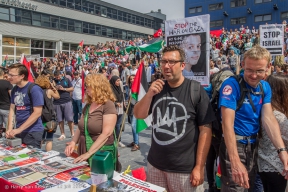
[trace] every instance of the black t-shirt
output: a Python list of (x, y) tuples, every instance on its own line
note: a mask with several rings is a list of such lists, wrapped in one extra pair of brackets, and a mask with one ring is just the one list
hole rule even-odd
[(9, 110), (10, 108), (10, 96), (8, 91), (11, 90), (12, 90), (13, 86), (12, 85), (9, 81), (2, 79), (0, 79), (0, 99), (1, 97), (0, 102), (0, 109), (5, 110)]
[(185, 78), (184, 82), (178, 88), (171, 88), (166, 81), (162, 91), (158, 94), (154, 96), (149, 110), (149, 114), (152, 114), (152, 144), (147, 158), (150, 164), (162, 171), (184, 173), (190, 173), (194, 167), (196, 162), (196, 155), (199, 133), (199, 126), (211, 123), (215, 118), (208, 96), (204, 89), (200, 85), (200, 100), (197, 106), (197, 110), (194, 109), (191, 99), (190, 92), (190, 85), (191, 81)]
[[(71, 101), (71, 97), (70, 92), (58, 90), (60, 97), (59, 99), (55, 100), (54, 100), (53, 104), (56, 105), (64, 104), (70, 101)], [(64, 77), (60, 80), (61, 81), (55, 80), (56, 84), (57, 85), (55, 86), (60, 85), (64, 88), (68, 88), (72, 87), (71, 81), (68, 78)]]

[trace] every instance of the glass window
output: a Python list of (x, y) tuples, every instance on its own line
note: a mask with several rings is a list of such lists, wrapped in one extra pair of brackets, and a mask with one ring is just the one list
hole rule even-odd
[(26, 47), (30, 47), (30, 39), (20, 38), (16, 38), (16, 46)]
[(100, 25), (96, 25), (96, 33), (95, 34), (100, 36), (101, 34), (101, 26)]
[(7, 8), (8, 9), (1, 7), (0, 8), (0, 20), (8, 20), (9, 22), (9, 9)]
[(124, 11), (122, 14), (123, 18), (123, 21), (126, 22), (127, 22), (127, 15)]
[(51, 41), (45, 41), (45, 45), (44, 48), (51, 49), (55, 49), (56, 47), (56, 43)]
[(109, 37), (113, 37), (112, 28), (106, 28), (107, 30), (107, 36)]
[(17, 47), (16, 48), (16, 55), (18, 56), (22, 54), (23, 53), (26, 55), (30, 55), (30, 46), (29, 48)]
[(118, 11), (118, 20), (122, 20), (121, 21), (123, 20), (123, 16), (121, 15), (123, 15), (122, 12), (123, 11)]
[(92, 3), (88, 3), (88, 9), (89, 13), (94, 14), (95, 10), (94, 8), (94, 4)]
[(93, 24), (89, 24), (89, 34), (91, 34), (95, 35), (95, 25)]
[(67, 30), (67, 20), (61, 19), (60, 20), (60, 30)]
[(15, 44), (15, 38), (13, 37), (2, 37), (2, 45), (14, 46)]
[(191, 14), (196, 13), (196, 8), (189, 8), (189, 13)]
[(255, 22), (259, 22), (262, 21), (262, 16), (255, 16)]
[(271, 0), (255, 0), (255, 4), (269, 2), (271, 2)]
[(242, 17), (244, 18), (235, 18), (231, 19), (231, 24), (245, 24), (246, 22), (246, 18)]
[(112, 17), (113, 19), (117, 19), (117, 10), (113, 9), (112, 10)]
[(102, 7), (101, 5), (101, 16), (103, 17), (107, 17), (107, 8), (106, 7)]
[(41, 17), (41, 26), (46, 27), (50, 27), (50, 16), (48, 15), (42, 14)]
[(76, 21), (75, 22), (75, 31), (81, 33), (82, 31), (82, 22)]
[(41, 56), (39, 57), (43, 57), (43, 49), (31, 49), (31, 55), (38, 54)]
[(22, 17), (29, 18), (31, 18), (31, 13), (32, 12), (28, 11), (24, 10), (26, 11), (22, 10)]
[(74, 0), (67, 0), (67, 7), (70, 8), (74, 9), (75, 8), (75, 4)]
[(33, 13), (33, 16), (32, 25), (37, 26), (41, 26), (41, 14), (39, 13)]
[(59, 5), (62, 6), (66, 7), (66, 0), (60, 0), (60, 1)]
[(102, 25), (102, 34), (101, 32), (102, 36), (107, 36), (107, 32), (106, 27), (103, 27)]
[(195, 13), (202, 12), (202, 6), (197, 6), (199, 7), (195, 7), (189, 8), (189, 13), (191, 14)]
[(231, 0), (230, 4), (232, 8), (233, 7), (237, 7), (244, 6), (246, 5), (246, 0)]
[(9, 47), (3, 46), (2, 49), (2, 54), (5, 55), (14, 55), (14, 47)]
[(122, 38), (123, 40), (127, 39), (126, 35), (127, 35), (126, 31), (122, 31)]
[(81, 0), (75, 0), (75, 9), (80, 10), (81, 10), (81, 6), (82, 6)]
[(196, 11), (198, 12), (202, 12), (202, 5), (201, 7), (197, 7)]
[(83, 23), (83, 33), (88, 33), (89, 31), (89, 24), (84, 22)]
[(210, 11), (215, 10), (219, 10), (223, 9), (223, 3), (217, 3), (215, 4), (211, 4), (209, 5), (209, 9)]
[(44, 52), (44, 57), (53, 57), (55, 54), (55, 50), (49, 50), (45, 49)]
[(281, 19), (284, 20), (282, 19), (287, 19), (288, 17), (288, 12), (285, 12), (281, 13)]
[(43, 41), (41, 40), (33, 40), (32, 38), (31, 43), (31, 47), (38, 48), (43, 48)]
[(88, 12), (89, 8), (88, 7), (88, 2), (84, 1), (82, 1), (82, 11), (84, 12)]
[(68, 31), (75, 31), (74, 25), (74, 21), (72, 20), (68, 20)]
[(70, 44), (70, 51), (73, 50), (77, 50), (78, 46), (78, 44)]
[(29, 25), (31, 25), (31, 19), (23, 18), (22, 16), (21, 21), (21, 23)]
[(133, 15), (131, 17), (131, 22), (135, 24), (136, 22), (136, 17), (137, 16)]
[(214, 20), (216, 21), (211, 21), (210, 23), (210, 27), (222, 27), (223, 25), (223, 20)]
[(62, 50), (69, 50), (69, 43), (63, 43), (62, 46)]
[(271, 15), (270, 14), (268, 15), (264, 15), (263, 17), (263, 21), (270, 21), (271, 19)]
[(100, 15), (101, 9), (101, 7), (100, 6), (96, 4), (95, 7), (95, 13), (96, 15)]
[(114, 38), (118, 38), (118, 29), (113, 29), (113, 36)]
[(59, 29), (59, 18), (55, 17), (51, 17), (51, 27), (54, 28)]

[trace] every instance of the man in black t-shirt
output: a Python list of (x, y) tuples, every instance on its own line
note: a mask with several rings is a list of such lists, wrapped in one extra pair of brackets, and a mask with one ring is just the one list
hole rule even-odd
[[(13, 87), (11, 83), (3, 78), (4, 76), (4, 70), (0, 68), (0, 99), (1, 97), (0, 102), (0, 139), (2, 136), (2, 134), (5, 130), (7, 126), (9, 112), (10, 106), (10, 99), (11, 91)], [(5, 123), (5, 127), (4, 125)]]
[(209, 100), (208, 96), (201, 85), (199, 91), (194, 93), (199, 93), (199, 101), (196, 103), (192, 103), (191, 95), (191, 81), (185, 78), (181, 73), (185, 67), (185, 55), (184, 51), (176, 46), (169, 46), (163, 49), (163, 56), (160, 62), (162, 73), (165, 78), (164, 81), (159, 79), (152, 83), (147, 93), (134, 107), (134, 114), (137, 119), (144, 119), (151, 114), (152, 118), (152, 144), (148, 155), (147, 176), (147, 181), (154, 184), (164, 187), (169, 191), (179, 191), (183, 192), (190, 191), (204, 191), (203, 187), (204, 177), (204, 167), (211, 140), (212, 131), (211, 130), (211, 123), (215, 118)]

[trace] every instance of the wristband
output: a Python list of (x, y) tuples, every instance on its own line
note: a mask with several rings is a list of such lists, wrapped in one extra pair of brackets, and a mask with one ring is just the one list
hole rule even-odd
[(279, 148), (277, 151), (278, 154), (283, 151), (287, 151), (287, 150), (286, 146), (285, 148)]

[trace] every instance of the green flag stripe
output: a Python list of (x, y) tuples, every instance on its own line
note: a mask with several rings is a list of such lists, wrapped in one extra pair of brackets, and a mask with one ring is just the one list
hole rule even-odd
[(136, 126), (136, 132), (138, 133), (146, 129), (147, 127), (147, 126), (146, 122), (142, 119), (137, 119)]

